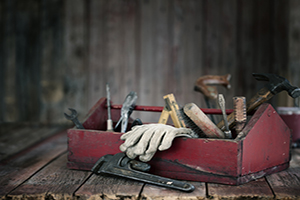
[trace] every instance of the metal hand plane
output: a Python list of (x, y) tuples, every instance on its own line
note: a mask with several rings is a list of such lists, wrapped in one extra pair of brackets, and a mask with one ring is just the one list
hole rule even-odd
[(135, 180), (147, 183), (165, 187), (180, 190), (186, 192), (191, 192), (194, 190), (194, 186), (190, 184), (185, 182), (153, 175), (145, 172), (150, 171), (150, 165), (146, 163), (130, 159), (123, 153), (118, 153), (114, 155), (109, 154), (102, 157), (98, 160), (94, 166), (91, 171), (97, 174), (103, 174), (101, 173), (108, 174), (118, 176)]

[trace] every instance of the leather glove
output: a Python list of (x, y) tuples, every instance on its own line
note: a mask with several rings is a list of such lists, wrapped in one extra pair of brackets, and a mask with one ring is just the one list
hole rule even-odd
[(129, 131), (121, 136), (121, 139), (126, 141), (121, 146), (120, 144), (120, 149), (122, 152), (126, 152), (126, 154), (129, 158), (133, 159), (138, 156), (141, 161), (145, 162), (149, 161), (153, 157), (157, 150), (157, 149), (161, 151), (165, 150), (170, 148), (173, 140), (177, 137), (183, 136), (191, 138), (197, 138), (197, 136), (191, 129), (187, 128), (176, 128), (172, 126), (163, 124), (147, 124), (143, 125), (135, 126)]

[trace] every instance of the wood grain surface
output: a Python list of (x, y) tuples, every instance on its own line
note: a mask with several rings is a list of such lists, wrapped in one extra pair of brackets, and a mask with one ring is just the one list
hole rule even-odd
[(73, 193), (77, 190), (86, 179), (90, 176), (91, 172), (85, 171), (79, 171), (69, 170), (66, 165), (67, 157), (67, 153), (65, 153), (52, 160), (52, 162), (45, 166), (26, 181), (20, 186), (18, 187), (8, 195), (15, 198), (13, 199), (32, 198), (36, 198), (44, 195), (49, 198), (50, 197), (55, 198), (53, 199), (60, 198), (72, 198)]
[[(11, 157), (4, 160), (0, 162), (1, 175), (0, 184), (0, 195), (2, 196), (7, 194), (19, 186), (31, 177), (38, 171), (58, 156), (67, 150), (66, 144), (67, 140), (66, 133), (57, 131), (55, 136), (49, 138), (33, 146), (28, 146), (28, 143), (20, 143), (21, 148), (18, 149), (19, 151), (17, 155)], [(9, 149), (7, 154), (5, 151), (12, 144), (6, 143), (7, 146), (3, 146), (3, 150), (5, 155), (10, 155), (11, 151)], [(30, 131), (27, 127), (22, 127), (21, 130), (25, 130)], [(33, 135), (29, 135), (28, 139), (29, 138), (34, 139)], [(33, 133), (35, 129), (31, 127)], [(16, 132), (21, 132), (18, 128)], [(13, 139), (17, 142), (16, 138)], [(13, 136), (13, 134), (7, 134)]]
[(281, 198), (299, 198), (300, 196), (300, 189), (299, 191), (300, 185), (300, 149), (294, 149), (292, 152), (292, 159), (290, 163), (290, 168), (286, 170), (272, 175), (267, 177), (267, 180), (272, 188), (276, 197)]
[(141, 194), (141, 198), (144, 199), (156, 199), (154, 200), (164, 199), (168, 200), (175, 199), (205, 199), (206, 197), (206, 187), (205, 183), (197, 182), (188, 182), (193, 185), (194, 185), (195, 189), (192, 193), (186, 193), (174, 190), (172, 190), (155, 186), (153, 185), (146, 184)]
[(268, 184), (263, 177), (259, 179), (243, 185), (237, 186), (232, 186), (216, 184), (208, 184), (208, 194), (209, 196), (217, 199), (224, 198), (232, 199), (243, 198), (258, 198), (263, 197), (267, 199), (272, 198), (274, 197), (271, 189)]
[(12, 156), (17, 153), (29, 147), (34, 145), (58, 132), (66, 129), (66, 126), (52, 126), (30, 125), (21, 125), (21, 124), (14, 127), (9, 128), (8, 125), (5, 130), (2, 129), (0, 133), (0, 161)]
[[(295, 0), (284, 1), (280, 0), (251, 1), (243, 0), (214, 1), (204, 0), (164, 0), (141, 1), (95, 0), (29, 0), (25, 2), (14, 0), (1, 0), (0, 5), (0, 60), (1, 64), (0, 75), (0, 122), (12, 122), (23, 121), (50, 123), (69, 123), (62, 114), (69, 106), (78, 110), (80, 120), (84, 118), (90, 108), (102, 97), (106, 96), (105, 87), (106, 83), (110, 84), (112, 101), (121, 105), (129, 91), (136, 91), (139, 96), (137, 104), (141, 105), (164, 106), (163, 96), (173, 92), (180, 106), (194, 101), (201, 109), (206, 107), (203, 95), (193, 90), (195, 81), (200, 77), (206, 75), (223, 75), (228, 73), (232, 75), (232, 88), (228, 90), (220, 86), (217, 90), (227, 98), (226, 108), (232, 108), (232, 96), (245, 96), (248, 100), (264, 85), (252, 77), (251, 73), (274, 73), (285, 77), (294, 85), (300, 85), (299, 70), (299, 2)], [(270, 100), (274, 106), (293, 106), (293, 100), (285, 92)], [(160, 115), (134, 112), (133, 116), (149, 122), (157, 122)]]
[[(13, 138), (15, 133), (24, 132), (49, 132), (54, 131), (53, 135), (31, 146), (24, 142), (19, 144), (23, 148), (19, 148), (19, 152), (13, 155), (8, 157), (0, 162), (0, 199), (4, 200), (19, 199), (75, 199), (79, 200), (96, 199), (141, 199), (145, 200), (156, 199), (248, 199), (299, 199), (300, 195), (299, 191), (300, 185), (300, 149), (291, 149), (292, 158), (290, 162), (290, 167), (286, 170), (266, 176), (239, 186), (234, 186), (201, 182), (188, 182), (195, 186), (195, 190), (191, 193), (187, 193), (130, 180), (124, 178), (114, 177), (106, 175), (96, 175), (89, 171), (71, 170), (67, 168), (67, 138), (66, 131), (60, 132), (61, 126), (56, 127), (55, 132), (53, 128), (45, 126), (36, 127), (22, 124), (16, 124), (15, 128), (12, 124), (4, 124), (0, 130), (6, 130)], [(34, 139), (38, 134), (32, 134), (27, 137)], [(7, 143), (8, 147), (12, 144)]]
[(95, 198), (95, 199), (99, 198), (106, 199), (125, 199), (127, 198), (138, 199), (144, 184), (136, 181), (134, 181), (127, 179), (118, 177), (114, 177), (103, 175), (97, 175), (93, 174), (89, 179), (87, 182), (85, 182), (83, 186), (78, 189), (75, 194), (76, 197), (83, 198), (91, 199)]

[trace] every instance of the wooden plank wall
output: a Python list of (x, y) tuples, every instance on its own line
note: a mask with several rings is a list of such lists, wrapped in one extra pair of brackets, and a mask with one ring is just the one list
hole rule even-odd
[[(120, 0), (29, 0), (25, 1), (9, 0), (1, 0), (0, 5), (0, 94), (0, 122), (24, 121), (50, 123), (66, 123), (63, 114), (69, 106), (78, 110), (80, 120), (98, 99), (106, 95), (105, 84), (110, 83), (112, 101), (121, 105), (125, 97), (130, 91), (136, 91), (138, 95), (138, 104), (164, 106), (163, 96), (173, 92), (180, 106), (193, 101), (201, 107), (206, 107), (202, 94), (193, 91), (194, 82), (201, 76), (209, 74), (222, 75), (230, 73), (232, 86), (229, 91), (219, 86), (219, 92), (225, 94), (227, 108), (232, 108), (232, 96), (242, 95), (250, 99), (262, 85), (252, 78), (251, 72), (274, 73), (287, 77), (295, 85), (300, 85), (299, 34), (300, 5), (298, 0), (255, 0), (251, 1), (243, 0)], [(272, 100), (273, 105), (293, 106), (291, 100), (285, 93)], [(141, 117), (143, 121), (157, 122), (159, 114), (147, 113), (134, 113), (134, 117)]]

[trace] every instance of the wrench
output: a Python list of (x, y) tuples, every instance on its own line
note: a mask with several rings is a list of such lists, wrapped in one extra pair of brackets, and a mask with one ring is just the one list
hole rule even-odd
[(70, 108), (68, 109), (72, 112), (71, 115), (69, 115), (65, 113), (64, 114), (66, 118), (67, 119), (72, 121), (75, 125), (77, 129), (85, 129), (82, 124), (81, 124), (77, 118), (77, 111), (74, 109)]
[(180, 190), (186, 192), (191, 192), (194, 190), (194, 186), (186, 182), (176, 180), (162, 177), (144, 172), (149, 171), (151, 166), (149, 164), (130, 159), (123, 153), (118, 153), (114, 155), (108, 154), (102, 157), (98, 160), (94, 166), (91, 171), (97, 174), (106, 174), (123, 177), (123, 178), (127, 178), (147, 183), (165, 187)]

